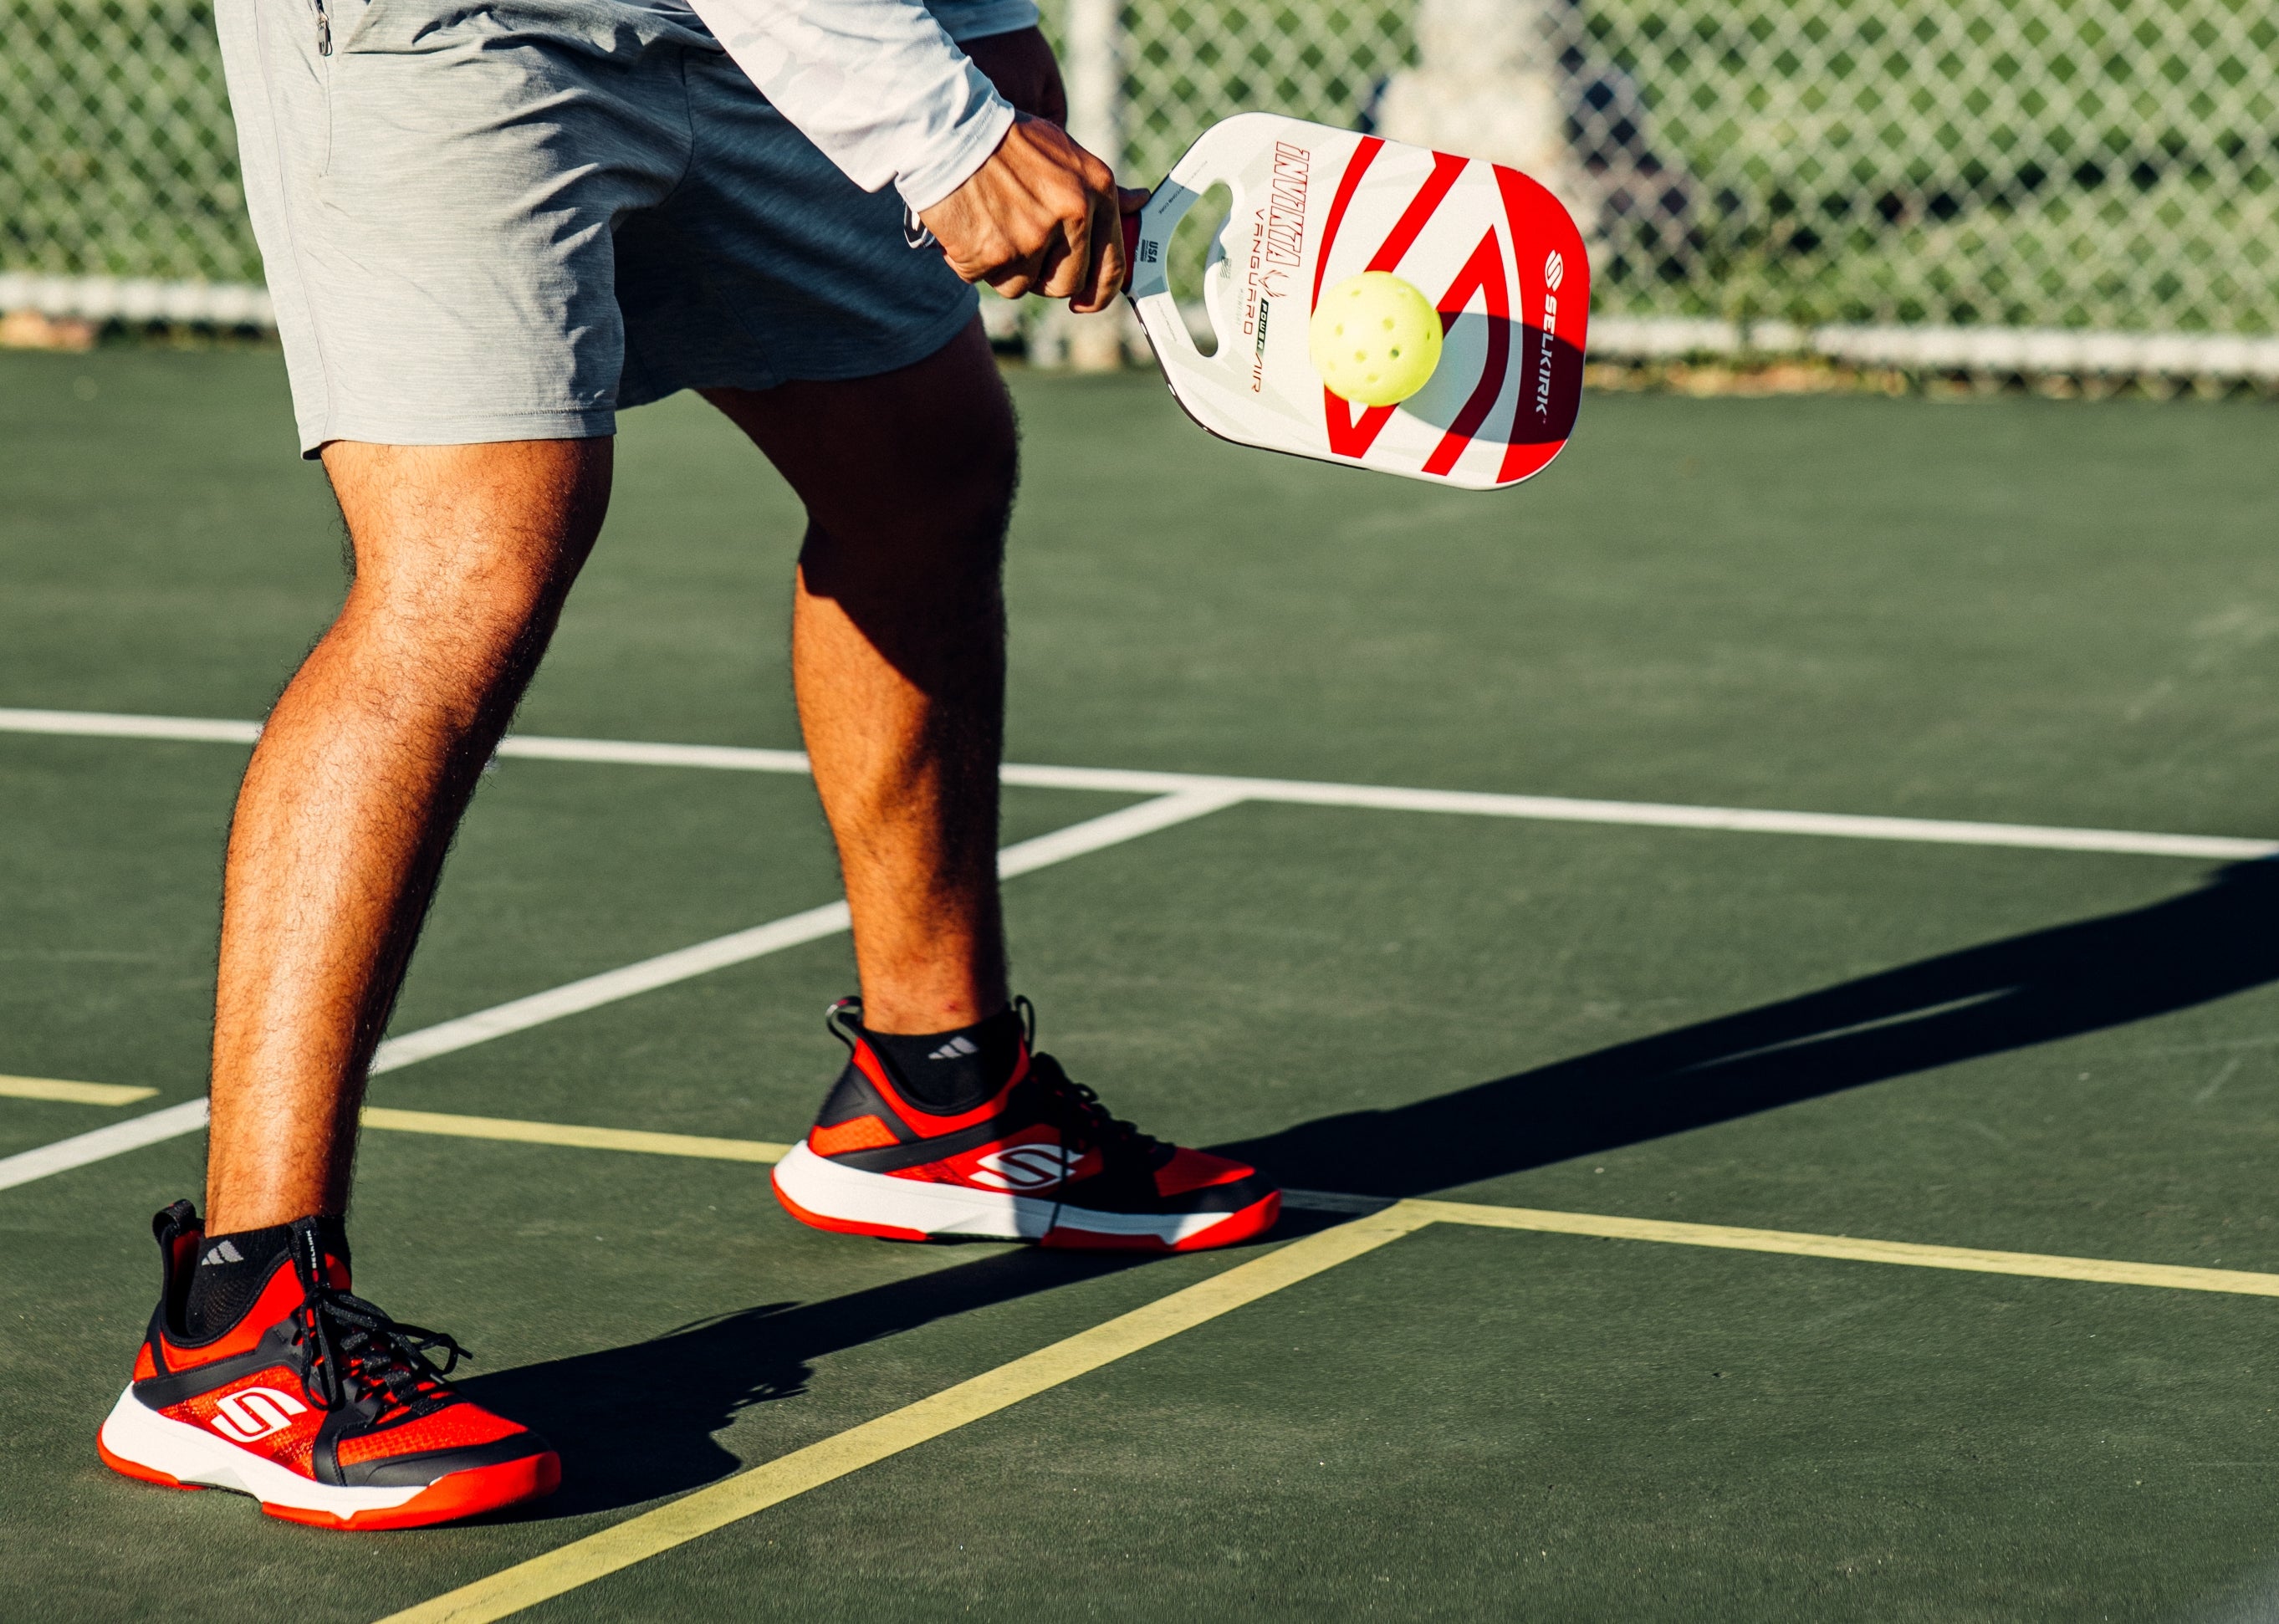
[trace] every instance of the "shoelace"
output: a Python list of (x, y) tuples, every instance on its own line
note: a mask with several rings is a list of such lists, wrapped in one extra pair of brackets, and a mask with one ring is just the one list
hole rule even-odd
[(1033, 1005), (1024, 997), (1016, 996), (1012, 1005), (1021, 1018), (1030, 1057), (1030, 1083), (1044, 1095), (1048, 1118), (1063, 1130), (1068, 1145), (1080, 1153), (1086, 1148), (1148, 1159), (1162, 1147), (1162, 1142), (1139, 1130), (1135, 1124), (1110, 1115), (1092, 1088), (1070, 1079), (1055, 1058), (1035, 1048), (1038, 1023)]
[[(295, 1314), (295, 1344), (303, 1350), (304, 1387), (318, 1409), (328, 1411), (372, 1398), (381, 1399), (381, 1415), (424, 1413), (441, 1407), (453, 1396), (445, 1379), (461, 1360), (473, 1357), (449, 1335), (395, 1321), (370, 1302), (331, 1285), (325, 1276), (321, 1247), (313, 1228), (295, 1229), (294, 1262), (305, 1291)], [(442, 1349), (446, 1360), (440, 1371), (425, 1356), (430, 1349)]]
[(1130, 1122), (1113, 1116), (1100, 1100), (1095, 1091), (1070, 1078), (1057, 1061), (1049, 1054), (1032, 1052), (1030, 1081), (1044, 1096), (1047, 1115), (1063, 1132), (1067, 1145), (1078, 1152), (1090, 1147), (1124, 1155), (1150, 1156), (1163, 1144)]

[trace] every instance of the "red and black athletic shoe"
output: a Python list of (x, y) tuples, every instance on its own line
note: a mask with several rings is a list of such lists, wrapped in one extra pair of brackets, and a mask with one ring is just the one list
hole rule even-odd
[[(128, 1476), (175, 1488), (223, 1487), (253, 1496), (270, 1516), (326, 1528), (370, 1529), (418, 1527), (484, 1513), (553, 1490), (560, 1480), (559, 1458), (541, 1436), (458, 1396), (443, 1379), (464, 1352), (449, 1337), (397, 1322), (350, 1292), (347, 1262), (326, 1249), (311, 1219), (291, 1225), (290, 1246), (234, 1326), (196, 1343), (182, 1336), (184, 1305), (203, 1236), (195, 1208), (179, 1201), (153, 1219), (162, 1254), (162, 1294), (128, 1385), (99, 1432), (98, 1449), (104, 1462)], [(428, 1348), (448, 1355), (440, 1372), (425, 1357)]]
[(777, 1165), (772, 1180), (779, 1199), (794, 1216), (817, 1228), (894, 1239), (1017, 1239), (1060, 1247), (1191, 1251), (1233, 1244), (1264, 1233), (1278, 1218), (1280, 1194), (1250, 1167), (1228, 1159), (1163, 1143), (1109, 1115), (1090, 1089), (1070, 1080), (1052, 1056), (1032, 1051), (1033, 1018), (1024, 1000), (1018, 1004), (1027, 1028), (1009, 1082), (973, 1108), (943, 1115), (911, 1101), (861, 1031), (859, 1000), (834, 1003), (826, 1019), (852, 1054), (810, 1134)]

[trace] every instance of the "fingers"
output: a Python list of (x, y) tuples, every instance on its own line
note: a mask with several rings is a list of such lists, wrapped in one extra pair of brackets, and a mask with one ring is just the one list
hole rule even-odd
[[(1055, 239), (1047, 250), (1040, 291), (1047, 297), (1070, 299), (1073, 309), (1086, 312), (1102, 308), (1120, 283), (1122, 259), (1121, 234), (1116, 210), (1113, 174), (1097, 159), (1055, 130), (1061, 148), (1073, 163), (1055, 174), (1046, 201), (1055, 218)], [(1100, 290), (1103, 268), (1112, 270), (1117, 280), (1109, 283), (1105, 295)]]
[[(1051, 275), (1057, 253), (1064, 252), (1055, 237), (998, 225), (990, 234), (986, 249), (978, 257), (978, 276), (1005, 298), (1017, 298), (1044, 290)], [(953, 264), (969, 280), (976, 280), (976, 275)]]
[[(1001, 234), (984, 232), (963, 246), (963, 252), (951, 252), (945, 244), (945, 256), (951, 270), (967, 282), (986, 285), (1004, 298), (1018, 299), (1034, 289), (1044, 258), (1041, 251), (1023, 255)], [(943, 234), (936, 226), (937, 237)]]
[(1090, 289), (1093, 264), (1098, 244), (1093, 223), (1096, 213), (1091, 197), (1081, 195), (1062, 202), (1062, 207), (1072, 211), (1061, 213), (1055, 223), (1056, 235), (1046, 256), (1041, 292), (1048, 298), (1074, 300), (1086, 295)]
[(1093, 194), (1089, 236), (1096, 249), (1087, 280), (1078, 297), (1071, 297), (1070, 309), (1078, 313), (1092, 313), (1109, 308), (1123, 288), (1126, 268), (1126, 258), (1117, 197), (1112, 184), (1108, 190)]
[(1112, 173), (1102, 162), (1077, 148), (1083, 159), (1084, 210), (1081, 248), (1070, 232), (1068, 293), (1072, 311), (1090, 314), (1109, 307), (1122, 288), (1127, 264), (1120, 219), (1121, 198)]
[(1104, 309), (1120, 287), (1126, 263), (1119, 217), (1130, 205), (1106, 166), (1050, 123), (1021, 117), (987, 162), (955, 193), (923, 213), (953, 270), (965, 280), (985, 282), (1004, 297), (1018, 297), (1032, 292), (1070, 300), (1079, 312)]

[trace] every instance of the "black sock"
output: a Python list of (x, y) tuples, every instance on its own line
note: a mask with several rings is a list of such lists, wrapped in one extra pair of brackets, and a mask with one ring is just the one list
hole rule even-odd
[[(184, 1331), (189, 1341), (202, 1341), (226, 1330), (237, 1321), (260, 1294), (273, 1269), (280, 1264), (289, 1268), (290, 1225), (280, 1225), (225, 1235), (207, 1235), (201, 1242), (184, 1308)], [(320, 1242), (330, 1254), (345, 1260), (348, 1255), (343, 1223), (336, 1217), (318, 1218)]]
[(911, 1103), (931, 1112), (949, 1115), (977, 1107), (996, 1093), (1011, 1077), (1024, 1032), (1018, 1012), (1009, 1008), (975, 1024), (949, 1031), (923, 1035), (884, 1034), (863, 1029), (863, 1038)]

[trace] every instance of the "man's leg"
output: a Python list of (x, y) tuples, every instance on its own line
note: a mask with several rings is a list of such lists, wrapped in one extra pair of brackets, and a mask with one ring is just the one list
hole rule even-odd
[[(364, 1081), (460, 814), (542, 650), (606, 507), (611, 442), (595, 439), (413, 448), (334, 441), (324, 456), (354, 547), (356, 573), (341, 613), (272, 709), (242, 786), (228, 846), (213, 1058), (207, 1222), (180, 1200), (153, 1221), (167, 1281), (129, 1385), (102, 1427), (97, 1447), (115, 1471), (169, 1487), (222, 1486), (254, 1495), (272, 1515), (323, 1527), (370, 1528), (418, 1526), (473, 1515), (549, 1491), (560, 1480), (559, 1459), (541, 1436), (461, 1397), (442, 1380), (461, 1352), (449, 1337), (399, 1327), (349, 1291), (345, 1213)], [(440, 1371), (420, 1351), (446, 1352)]]
[(707, 396), (749, 434), (802, 497), (810, 521), (800, 558), (793, 646), (798, 709), (819, 793), (837, 842), (850, 908), (867, 1027), (886, 1033), (929, 1033), (970, 1026), (1006, 1009), (1009, 1000), (995, 869), (1004, 689), (1003, 537), (1017, 471), (1013, 412), (978, 322), (932, 357), (902, 370), (853, 382), (791, 383), (766, 392), (711, 390)]
[(215, 1235), (270, 1227), (307, 1215), (345, 1212), (365, 1067), (382, 1032), (457, 823), (547, 643), (563, 600), (598, 531), (607, 502), (612, 442), (599, 439), (422, 448), (333, 442), (324, 457), (354, 546), (356, 573), (341, 611), (274, 707), (241, 788), (228, 844), (213, 1056), (207, 1229)]
[(810, 509), (794, 622), (794, 665), (802, 727), (844, 869), (863, 992), (860, 1007), (836, 1006), (832, 1021), (852, 1055), (810, 1132), (775, 1168), (776, 1191), (794, 1215), (825, 1229), (904, 1239), (955, 1236), (1032, 1239), (1059, 1245), (1180, 1250), (1231, 1244), (1263, 1231), (1278, 1213), (1278, 1195), (1247, 1166), (1154, 1140), (1111, 1116), (1048, 1055), (1032, 1053), (1020, 1018), (1009, 1012), (994, 860), (1005, 673), (1001, 559), (1016, 465), (1010, 406), (978, 324), (925, 362), (866, 379), (711, 395), (790, 479)]

